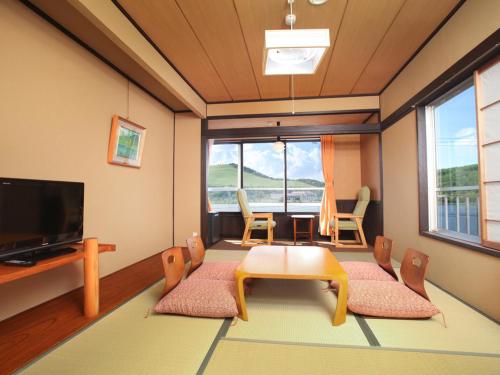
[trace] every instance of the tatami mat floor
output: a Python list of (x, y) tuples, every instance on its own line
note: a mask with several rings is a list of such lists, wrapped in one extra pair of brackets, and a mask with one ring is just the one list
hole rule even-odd
[[(329, 373), (344, 374), (388, 374), (392, 373), (425, 374), (500, 374), (500, 329), (497, 324), (431, 284), (426, 285), (431, 299), (445, 314), (448, 327), (444, 327), (442, 318), (438, 316), (428, 320), (367, 319), (349, 314), (345, 324), (336, 328), (331, 325), (331, 315), (335, 309), (336, 299), (333, 293), (323, 290), (327, 283), (308, 281), (255, 280), (251, 294), (247, 299), (249, 318), (247, 322), (239, 320), (205, 319), (153, 314), (148, 314), (148, 309), (154, 306), (162, 287), (161, 281), (21, 371), (27, 374), (194, 374), (198, 373), (221, 374), (324, 374)], [(245, 256), (246, 250), (226, 250), (212, 249), (207, 251), (206, 261), (239, 260)], [(355, 252), (334, 253), (339, 260), (372, 260), (371, 253)]]

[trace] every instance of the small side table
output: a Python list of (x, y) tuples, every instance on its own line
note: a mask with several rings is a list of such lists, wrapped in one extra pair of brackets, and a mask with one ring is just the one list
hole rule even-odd
[[(310, 243), (313, 244), (313, 225), (314, 215), (292, 215), (293, 222), (294, 238), (294, 245), (296, 245), (297, 239), (297, 234), (308, 234)], [(297, 231), (297, 221), (299, 221), (300, 220), (308, 220), (309, 222), (309, 231)]]

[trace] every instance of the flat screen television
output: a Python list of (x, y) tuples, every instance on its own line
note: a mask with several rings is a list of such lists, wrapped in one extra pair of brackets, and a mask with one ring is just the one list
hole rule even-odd
[(65, 244), (81, 241), (83, 234), (84, 196), (84, 183), (70, 182), (18, 179), (8, 178), (0, 178), (0, 260), (4, 260), (23, 253), (39, 253), (52, 250)]

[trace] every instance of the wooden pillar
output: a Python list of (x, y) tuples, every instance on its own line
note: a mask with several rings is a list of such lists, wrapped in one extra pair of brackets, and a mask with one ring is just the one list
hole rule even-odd
[(88, 238), (84, 240), (84, 313), (86, 317), (94, 317), (98, 315), (99, 309), (99, 282), (98, 243), (97, 238)]

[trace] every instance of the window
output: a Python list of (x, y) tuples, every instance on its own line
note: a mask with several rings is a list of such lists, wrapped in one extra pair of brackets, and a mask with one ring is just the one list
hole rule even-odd
[(320, 140), (309, 140), (307, 141), (285, 141), (286, 147), (283, 153), (276, 152), (273, 147), (274, 142), (244, 142), (222, 143), (212, 145), (210, 149), (210, 160), (207, 185), (208, 191), (208, 197), (214, 210), (226, 212), (239, 211), (236, 193), (237, 189), (241, 186), (246, 190), (250, 206), (254, 212), (319, 212), (324, 187), (320, 151)]
[(429, 230), (436, 231), (449, 236), (476, 242), (480, 241), (479, 192), (478, 157), (474, 84), (472, 79), (465, 82), (427, 106), (426, 111), (427, 135), (429, 220)]
[(247, 193), (248, 201), (252, 210), (258, 212), (284, 212), (284, 154), (274, 151), (273, 147), (273, 143), (243, 143), (243, 187)]
[(291, 142), (287, 143), (286, 153), (287, 161), (287, 205), (288, 211), (295, 212), (319, 212), (324, 186), (321, 157), (320, 145), (320, 141), (305, 141), (303, 142)]
[(217, 144), (210, 147), (210, 160), (207, 185), (208, 189), (208, 197), (212, 205), (212, 208), (218, 211), (239, 211), (239, 206), (237, 201), (236, 192), (239, 186), (240, 174), (239, 168), (240, 162), (240, 151), (239, 144)]
[(498, 58), (474, 71), (474, 76), (445, 93), (425, 106), (417, 108), (419, 143), (420, 222), (420, 232), (424, 235), (440, 239), (482, 252), (498, 256), (500, 248), (500, 175), (500, 128), (497, 123), (500, 115), (500, 59)]

